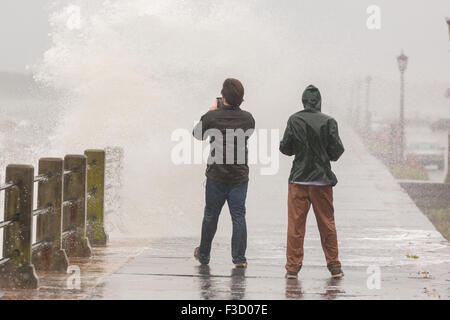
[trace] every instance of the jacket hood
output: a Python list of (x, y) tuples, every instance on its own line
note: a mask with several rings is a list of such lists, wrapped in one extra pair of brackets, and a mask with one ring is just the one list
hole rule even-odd
[(309, 85), (304, 91), (302, 97), (302, 102), (304, 106), (305, 110), (317, 111), (321, 112), (321, 95), (319, 90), (313, 85)]

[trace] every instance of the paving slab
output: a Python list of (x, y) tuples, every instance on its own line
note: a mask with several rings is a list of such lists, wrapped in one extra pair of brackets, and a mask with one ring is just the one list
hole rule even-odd
[(143, 252), (117, 270), (92, 290), (89, 298), (94, 299), (450, 299), (450, 245), (415, 205), (380, 161), (370, 155), (354, 132), (344, 127), (340, 132), (347, 150), (340, 161), (332, 166), (340, 181), (334, 192), (336, 219), (341, 259), (346, 277), (340, 280), (332, 280), (325, 266), (325, 261), (313, 212), (308, 216), (304, 264), (299, 280), (284, 280), (285, 247), (287, 224), (287, 179), (290, 167), (290, 160), (284, 157), (280, 164), (280, 172), (277, 176), (264, 177), (253, 174), (249, 185), (247, 219), (249, 236), (247, 257), (249, 262), (248, 270), (236, 270), (231, 263), (230, 250), (230, 228), (228, 210), (224, 209), (221, 217), (220, 232), (214, 241), (211, 264), (208, 268), (200, 267), (192, 257), (193, 250), (199, 243), (198, 237), (172, 237), (153, 239)]

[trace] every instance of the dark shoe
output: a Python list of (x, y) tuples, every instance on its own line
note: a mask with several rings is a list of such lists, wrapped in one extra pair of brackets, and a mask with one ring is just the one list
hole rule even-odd
[(341, 278), (345, 275), (344, 274), (341, 268), (331, 268), (330, 270), (332, 278)]
[(286, 279), (296, 279), (298, 278), (298, 274), (297, 273), (288, 271), (286, 274)]
[(246, 261), (245, 263), (235, 264), (235, 268), (247, 268), (248, 264)]
[(204, 263), (200, 260), (199, 255), (199, 247), (197, 247), (196, 249), (195, 247), (194, 253), (194, 257), (197, 261), (201, 263), (201, 265), (209, 265), (206, 263)]

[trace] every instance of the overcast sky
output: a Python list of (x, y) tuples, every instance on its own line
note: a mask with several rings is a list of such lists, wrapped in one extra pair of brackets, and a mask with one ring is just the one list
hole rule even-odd
[(0, 71), (25, 72), (26, 65), (30, 65), (36, 62), (50, 45), (48, 17), (48, 4), (51, 2), (47, 0), (0, 0), (0, 38), (2, 42), (0, 53)]
[[(448, 73), (441, 70), (450, 70), (450, 57), (448, 33), (445, 27), (444, 16), (450, 16), (450, 0), (435, 0), (431, 1), (383, 0), (370, 1), (360, 0), (332, 1), (286, 1), (260, 0), (262, 10), (270, 10), (293, 28), (298, 24), (299, 41), (306, 41), (305, 45), (317, 48), (323, 59), (333, 59), (347, 55), (349, 59), (357, 59), (370, 70), (375, 66), (380, 73), (390, 73), (397, 54), (402, 47), (411, 58), (411, 72), (416, 72), (428, 79), (448, 80)], [(52, 9), (51, 4), (59, 4), (71, 1), (32, 0), (0, 0), (0, 39), (2, 39), (2, 50), (0, 50), (0, 70), (5, 71), (25, 72), (26, 66), (37, 63), (45, 50), (50, 46), (48, 16)], [(371, 4), (377, 4), (382, 10), (381, 31), (369, 31), (366, 27), (366, 8)], [(310, 19), (311, 28), (305, 30), (305, 19)], [(363, 74), (366, 70), (357, 70)]]
[[(325, 79), (335, 91), (335, 96), (340, 95), (340, 83), (361, 80), (370, 74), (374, 79), (372, 86), (372, 104), (374, 108), (390, 108), (390, 104), (397, 105), (399, 73), (396, 60), (402, 49), (410, 58), (407, 74), (408, 110), (412, 115), (417, 112), (427, 114), (426, 106), (431, 104), (436, 107), (436, 115), (447, 116), (450, 100), (444, 98), (444, 92), (450, 85), (450, 49), (449, 32), (445, 22), (445, 17), (450, 17), (450, 0), (344, 0), (340, 1), (328, 0), (287, 0), (283, 1), (271, 0), (247, 0), (255, 3), (252, 7), (262, 17), (269, 14), (271, 18), (270, 23), (276, 23), (278, 30), (284, 30), (284, 36), (300, 50), (295, 59), (301, 62), (294, 66), (290, 60), (285, 63), (297, 72), (304, 81), (316, 83)], [(31, 72), (51, 45), (49, 15), (64, 4), (76, 4), (83, 1), (82, 7), (100, 5), (102, 1), (86, 0), (0, 0), (0, 38), (2, 42), (0, 53), (0, 71), (19, 72)], [(377, 5), (381, 10), (381, 30), (368, 30), (366, 23), (368, 16), (366, 9), (372, 5)], [(211, 0), (196, 0), (193, 6), (196, 11), (208, 13)], [(278, 48), (282, 54), (291, 48)], [(258, 34), (258, 30), (252, 30), (256, 36), (265, 36)], [(239, 59), (237, 53), (229, 59)], [(270, 46), (272, 42), (269, 38), (266, 44)], [(126, 0), (118, 1), (123, 5)], [(238, 47), (238, 51), (247, 50)], [(343, 92), (347, 97), (350, 92)], [(281, 73), (291, 71), (284, 69)]]

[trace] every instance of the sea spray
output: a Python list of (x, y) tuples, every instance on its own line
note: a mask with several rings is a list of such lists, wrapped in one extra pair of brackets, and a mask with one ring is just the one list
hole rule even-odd
[(58, 8), (50, 17), (53, 45), (45, 54), (35, 73), (35, 78), (42, 83), (64, 93), (62, 107), (63, 117), (52, 139), (54, 154), (82, 153), (84, 149), (119, 145), (125, 150), (122, 216), (120, 220), (127, 224), (119, 228), (134, 236), (197, 235), (203, 211), (204, 165), (176, 166), (170, 161), (171, 133), (178, 128), (191, 128), (194, 120), (207, 110), (219, 93), (222, 80), (230, 76), (240, 78), (249, 90), (243, 107), (258, 115), (264, 113), (256, 106), (266, 106), (273, 101), (283, 102), (283, 97), (276, 94), (264, 97), (265, 90), (288, 82), (287, 63), (279, 57), (298, 63), (300, 56), (295, 55), (285, 33), (271, 20), (270, 12), (262, 11), (256, 7), (256, 1), (201, 1), (195, 0), (179, 1), (171, 0), (149, 1), (132, 0), (126, 1), (74, 1), (69, 5)]

